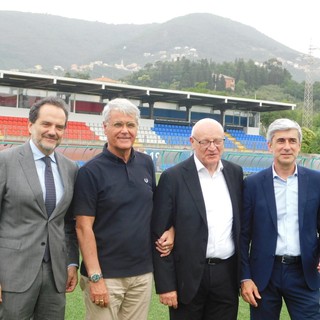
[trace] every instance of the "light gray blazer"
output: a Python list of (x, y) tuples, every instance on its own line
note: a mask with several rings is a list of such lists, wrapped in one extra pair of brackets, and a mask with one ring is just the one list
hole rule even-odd
[(43, 195), (29, 142), (23, 145), (0, 151), (0, 282), (3, 291), (12, 292), (24, 292), (33, 284), (41, 266), (48, 237), (53, 271), (56, 287), (59, 292), (65, 292), (67, 277), (67, 265), (71, 263), (78, 264), (79, 254), (73, 219), (67, 213), (73, 194), (73, 187), (77, 172), (77, 164), (56, 152), (55, 154), (64, 189), (63, 196), (48, 220)]

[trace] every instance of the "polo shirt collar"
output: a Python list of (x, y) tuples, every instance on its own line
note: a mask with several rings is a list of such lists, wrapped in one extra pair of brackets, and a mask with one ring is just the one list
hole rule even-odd
[[(123, 159), (122, 159), (115, 155), (107, 149), (108, 143), (106, 143), (103, 148), (103, 154), (112, 161), (117, 162), (119, 162), (124, 163)], [(132, 161), (133, 158), (135, 158), (135, 151), (133, 147), (132, 146), (130, 157), (128, 162)]]

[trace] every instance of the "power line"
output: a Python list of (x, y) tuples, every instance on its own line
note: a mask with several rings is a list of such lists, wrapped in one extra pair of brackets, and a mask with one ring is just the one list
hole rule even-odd
[(307, 63), (305, 69), (306, 78), (305, 83), (304, 98), (303, 113), (302, 122), (302, 126), (307, 128), (311, 128), (313, 123), (313, 74), (314, 58), (312, 54), (314, 50), (318, 49), (310, 45), (309, 49), (309, 53), (307, 59)]

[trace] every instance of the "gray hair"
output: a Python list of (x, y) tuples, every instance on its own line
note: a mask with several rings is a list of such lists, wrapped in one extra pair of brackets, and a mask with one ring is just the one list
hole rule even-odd
[(280, 131), (284, 131), (288, 130), (295, 129), (298, 131), (298, 136), (300, 144), (302, 140), (302, 131), (300, 126), (296, 121), (285, 118), (281, 118), (276, 120), (271, 123), (268, 129), (266, 138), (269, 143), (271, 143), (275, 132)]
[(140, 116), (140, 111), (137, 106), (135, 106), (132, 102), (127, 99), (123, 98), (115, 98), (117, 99), (110, 100), (104, 108), (103, 112), (102, 113), (104, 123), (108, 123), (110, 116), (111, 111), (115, 111), (122, 112), (123, 114), (131, 116), (135, 118), (137, 123), (139, 122)]

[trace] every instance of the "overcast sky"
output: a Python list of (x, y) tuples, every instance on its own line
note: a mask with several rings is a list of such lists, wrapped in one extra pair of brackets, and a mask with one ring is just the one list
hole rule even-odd
[(319, 0), (305, 0), (301, 1), (283, 0), (270, 0), (266, 1), (256, 0), (190, 0), (186, 1), (172, 0), (163, 0), (159, 1), (145, 0), (94, 0), (86, 1), (64, 0), (47, 1), (31, 0), (2, 0), (0, 4), (0, 10), (7, 10), (51, 14), (60, 16), (107, 23), (120, 24), (128, 23), (138, 24), (151, 23), (155, 22), (160, 23), (165, 22), (173, 18), (193, 13), (210, 13), (249, 25), (275, 40), (291, 48), (307, 54), (312, 45), (312, 55), (320, 57), (320, 22), (318, 6)]

